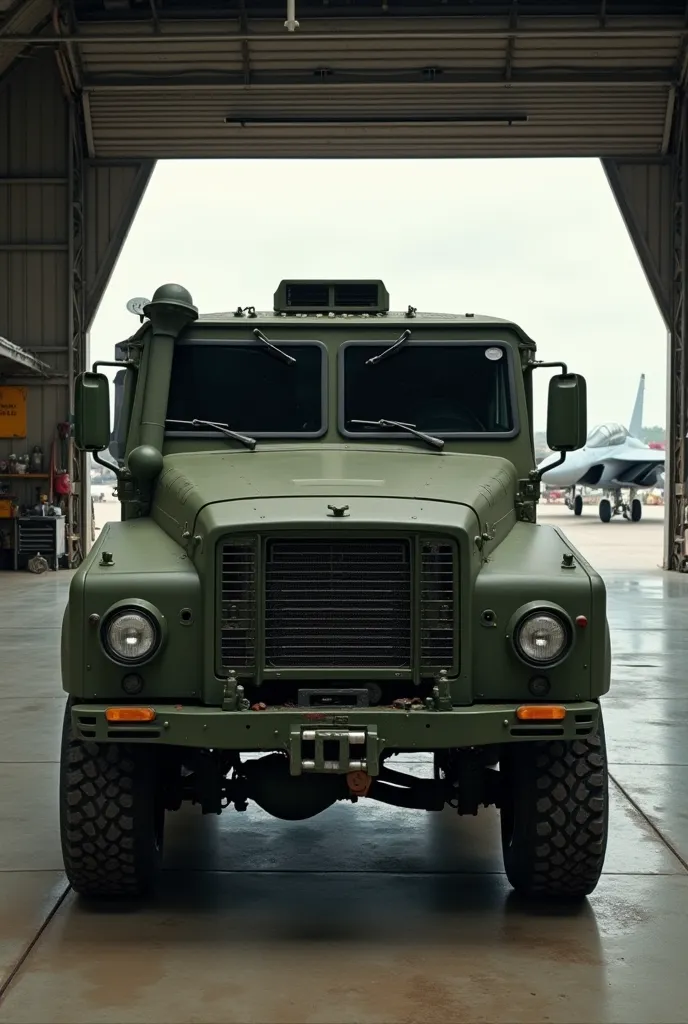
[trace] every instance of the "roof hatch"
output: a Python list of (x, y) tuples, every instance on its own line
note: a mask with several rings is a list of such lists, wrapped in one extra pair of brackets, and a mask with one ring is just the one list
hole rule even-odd
[(274, 311), (282, 313), (382, 313), (389, 311), (389, 295), (382, 281), (377, 280), (286, 280), (281, 282), (274, 296)]

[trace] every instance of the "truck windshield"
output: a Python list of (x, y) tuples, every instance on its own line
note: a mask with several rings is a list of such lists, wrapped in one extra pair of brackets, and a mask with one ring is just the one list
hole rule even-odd
[(373, 425), (361, 426), (356, 420), (378, 421), (382, 418), (412, 423), (419, 429), (435, 435), (445, 436), (473, 434), (512, 437), (516, 432), (512, 395), (512, 381), (508, 347), (498, 344), (431, 342), (409, 343), (389, 357), (373, 364), (368, 361), (390, 345), (388, 343), (353, 343), (343, 347), (343, 429), (348, 434), (394, 434), (392, 430), (383, 431)]
[[(175, 346), (167, 411), (167, 420), (185, 420), (202, 419), (227, 424), (232, 430), (253, 436), (318, 436), (325, 430), (324, 403), (324, 349), (318, 344), (280, 342), (279, 347), (297, 360), (288, 364), (259, 342), (182, 342)], [(199, 437), (214, 431), (168, 425), (167, 434)]]

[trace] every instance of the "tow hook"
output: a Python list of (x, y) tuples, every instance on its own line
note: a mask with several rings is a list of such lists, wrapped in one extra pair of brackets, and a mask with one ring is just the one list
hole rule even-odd
[(358, 797), (367, 795), (373, 780), (367, 772), (359, 770), (347, 773), (346, 778), (347, 785), (352, 796)]

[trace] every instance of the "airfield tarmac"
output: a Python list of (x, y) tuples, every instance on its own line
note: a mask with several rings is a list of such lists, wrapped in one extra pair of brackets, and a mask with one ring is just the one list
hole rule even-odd
[[(336, 805), (318, 817), (299, 823), (278, 822), (257, 809), (204, 817), (193, 807), (169, 816), (162, 886), (156, 898), (142, 908), (84, 906), (65, 883), (59, 845), (56, 792), (63, 696), (59, 680), (59, 635), (71, 573), (2, 573), (0, 585), (0, 1024), (472, 1024), (611, 1022), (618, 1024), (686, 1024), (686, 922), (688, 918), (688, 633), (688, 577), (661, 572), (662, 509), (649, 509), (643, 522), (600, 524), (592, 507), (578, 520), (563, 507), (542, 505), (542, 521), (557, 523), (606, 578), (614, 663), (612, 690), (603, 702), (610, 758), (610, 839), (604, 874), (593, 896), (580, 907), (531, 905), (513, 897), (502, 871), (497, 812), (484, 809), (476, 818), (405, 811), (376, 804)], [(118, 505), (95, 504), (99, 523), (117, 514)], [(417, 772), (432, 770), (426, 758), (417, 756)]]
[(648, 572), (661, 569), (663, 550), (664, 506), (644, 506), (643, 517), (639, 523), (632, 523), (620, 517), (615, 517), (607, 524), (600, 522), (596, 505), (586, 505), (581, 516), (577, 517), (563, 505), (540, 502), (538, 520), (541, 524), (552, 524), (563, 530), (571, 542), (600, 573), (624, 569)]

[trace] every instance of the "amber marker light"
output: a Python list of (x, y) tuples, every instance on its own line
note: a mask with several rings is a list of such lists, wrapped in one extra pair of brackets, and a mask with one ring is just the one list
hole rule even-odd
[(138, 707), (115, 707), (106, 709), (105, 716), (108, 722), (149, 722), (154, 720), (156, 716), (155, 712), (152, 708)]
[(566, 710), (564, 707), (551, 705), (520, 706), (516, 712), (517, 718), (522, 721), (544, 721), (561, 720), (565, 718), (566, 714)]

